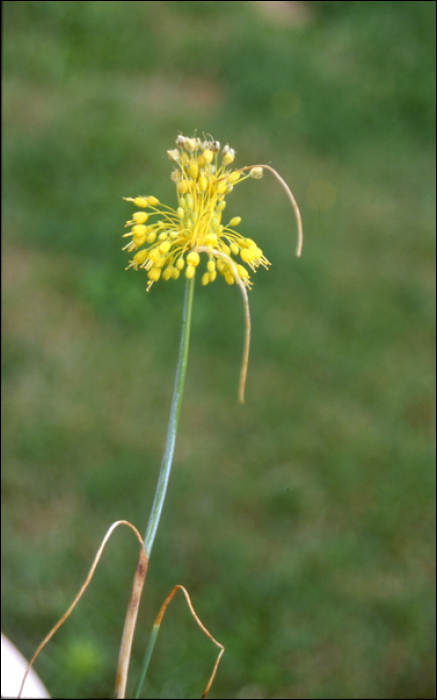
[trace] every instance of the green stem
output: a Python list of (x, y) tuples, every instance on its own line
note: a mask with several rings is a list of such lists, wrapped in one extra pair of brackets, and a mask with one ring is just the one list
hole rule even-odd
[(138, 678), (132, 697), (135, 700), (139, 698), (140, 694), (146, 675), (155, 644), (159, 631), (161, 625), (154, 625), (149, 641)]
[[(131, 596), (128, 607), (120, 650), (117, 672), (116, 685), (116, 698), (125, 698), (127, 678), (132, 644), (140, 599), (145, 580), (149, 558), (156, 534), (165, 499), (172, 463), (182, 399), (188, 356), (195, 278), (186, 281), (185, 296), (183, 314), (181, 336), (174, 389), (164, 452), (154, 500), (144, 539), (144, 550), (141, 551), (134, 579)], [(138, 699), (159, 628), (152, 632), (151, 644), (147, 649), (140, 676), (133, 697)]]
[(175, 383), (166, 440), (156, 492), (144, 539), (144, 544), (146, 555), (149, 560), (165, 499), (172, 463), (182, 399), (188, 356), (190, 331), (192, 314), (193, 297), (195, 278), (187, 280), (186, 287), (180, 344)]

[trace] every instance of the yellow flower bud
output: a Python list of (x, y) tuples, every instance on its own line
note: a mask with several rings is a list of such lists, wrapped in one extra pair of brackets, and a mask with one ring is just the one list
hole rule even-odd
[(188, 180), (184, 179), (177, 181), (177, 189), (182, 195), (187, 193), (189, 189), (189, 184)]
[(136, 206), (141, 207), (147, 207), (148, 203), (148, 198), (143, 196), (138, 196), (140, 197), (137, 197), (132, 200)]
[(217, 193), (219, 194), (223, 194), (225, 193), (227, 188), (227, 184), (226, 181), (222, 180), (224, 181), (220, 181), (217, 186)]
[(198, 186), (200, 191), (205, 191), (207, 188), (207, 184), (208, 184), (207, 180), (205, 176), (201, 175), (198, 180)]
[(228, 176), (227, 180), (228, 184), (232, 184), (236, 182), (240, 179), (240, 172), (236, 171), (234, 171)]
[(133, 257), (133, 259), (137, 265), (141, 265), (146, 259), (148, 255), (148, 251), (145, 249), (142, 250), (137, 252)]
[(154, 248), (150, 250), (149, 251), (149, 257), (152, 261), (154, 265), (159, 266), (158, 264), (161, 258), (161, 255), (158, 249), (159, 248)]
[(240, 256), (244, 263), (250, 263), (253, 259), (254, 255), (252, 251), (248, 249), (244, 249), (240, 251)]
[(148, 218), (148, 214), (145, 212), (135, 212), (132, 217), (133, 221), (138, 224), (143, 224)]
[(200, 263), (200, 258), (199, 254), (195, 251), (191, 251), (187, 256), (187, 264), (189, 265), (196, 266)]
[(147, 236), (146, 234), (142, 234), (138, 235), (139, 234), (134, 234), (133, 237), (133, 242), (137, 248), (141, 246), (146, 242)]
[(190, 177), (194, 180), (196, 180), (198, 175), (198, 166), (196, 162), (192, 162), (189, 167), (189, 171)]
[(191, 279), (194, 277), (195, 271), (195, 267), (191, 265), (187, 265), (185, 272), (185, 275), (187, 279)]
[(132, 230), (132, 234), (135, 236), (139, 236), (143, 235), (147, 232), (147, 228), (146, 226), (141, 224), (138, 224), (133, 226)]
[(206, 235), (205, 239), (205, 243), (213, 247), (216, 245), (218, 238), (217, 240), (217, 235), (214, 233), (210, 233)]
[(156, 233), (157, 232), (153, 231), (147, 236), (147, 243), (152, 245), (156, 238)]
[(148, 272), (148, 278), (152, 281), (158, 281), (161, 275), (161, 269), (156, 267), (152, 267)]
[(229, 225), (234, 226), (238, 225), (241, 221), (241, 217), (237, 216), (238, 217), (234, 217), (230, 220)]

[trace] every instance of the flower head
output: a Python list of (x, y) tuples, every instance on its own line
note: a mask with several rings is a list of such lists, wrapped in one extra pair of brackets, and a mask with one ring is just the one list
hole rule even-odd
[(227, 144), (222, 150), (218, 141), (204, 141), (179, 135), (176, 140), (176, 148), (166, 151), (174, 167), (170, 177), (176, 186), (178, 205), (176, 209), (163, 205), (155, 196), (141, 196), (125, 199), (134, 203), (137, 209), (125, 226), (132, 227), (125, 236), (131, 239), (125, 247), (133, 256), (127, 268), (143, 268), (148, 274), (148, 289), (159, 279), (177, 279), (182, 271), (188, 279), (193, 277), (200, 262), (199, 252), (207, 255), (206, 267), (201, 280), (204, 285), (215, 280), (218, 272), (229, 285), (236, 280), (249, 289), (252, 285), (248, 268), (254, 273), (260, 265), (267, 268), (270, 263), (254, 241), (241, 235), (234, 229), (241, 223), (241, 218), (235, 215), (225, 223), (226, 198), (237, 184), (248, 178), (259, 179), (262, 175), (262, 166), (238, 169), (231, 168), (236, 152)]
[(201, 279), (203, 285), (213, 282), (220, 273), (228, 284), (237, 283), (243, 296), (246, 328), (239, 391), (240, 400), (244, 402), (244, 390), (248, 361), (250, 338), (250, 319), (247, 289), (252, 286), (248, 268), (254, 273), (260, 265), (267, 268), (270, 264), (262, 251), (252, 239), (244, 237), (234, 229), (242, 222), (239, 216), (232, 217), (227, 223), (223, 223), (223, 216), (226, 205), (226, 198), (237, 184), (248, 178), (262, 179), (264, 169), (272, 173), (285, 190), (294, 210), (298, 233), (296, 256), (301, 255), (303, 241), (302, 222), (298, 206), (292, 193), (287, 184), (275, 169), (268, 165), (245, 166), (238, 169), (231, 168), (235, 158), (235, 151), (227, 144), (221, 149), (220, 142), (213, 140), (203, 141), (197, 137), (188, 138), (180, 134), (176, 139), (176, 148), (168, 150), (167, 154), (173, 165), (171, 179), (176, 185), (178, 204), (176, 210), (162, 203), (153, 195), (124, 198), (138, 207), (126, 225), (132, 229), (123, 236), (131, 239), (124, 248), (133, 255), (127, 268), (144, 269), (148, 277), (147, 292), (158, 279), (177, 279), (183, 271), (187, 279), (192, 279), (201, 260), (200, 253), (207, 254), (206, 269)]

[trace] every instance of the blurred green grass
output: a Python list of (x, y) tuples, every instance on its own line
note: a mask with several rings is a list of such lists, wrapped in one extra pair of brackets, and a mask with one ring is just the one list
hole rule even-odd
[[(143, 275), (125, 272), (120, 235), (130, 210), (121, 197), (151, 192), (171, 204), (174, 194), (165, 153), (178, 133), (208, 132), (237, 149), (237, 164), (271, 162), (288, 181), (301, 207), (306, 235), (303, 259), (294, 260), (294, 220), (283, 192), (266, 176), (237, 190), (227, 206), (242, 217), (241, 232), (257, 240), (273, 264), (268, 274), (260, 270), (251, 295), (253, 334), (246, 406), (237, 405), (236, 394), (243, 332), (241, 303), (235, 290), (219, 283), (197, 290), (188, 377), (170, 491), (151, 564), (135, 643), (132, 676), (138, 669), (152, 622), (165, 595), (176, 582), (188, 587), (200, 618), (227, 649), (210, 697), (239, 698), (435, 698), (434, 372), (435, 246), (435, 4), (426, 2), (331, 2), (281, 3), (278, 17), (269, 3), (178, 2), (3, 2), (3, 456), (2, 497), (3, 629), (28, 657), (71, 601), (110, 522), (124, 517), (145, 529), (163, 447), (178, 346), (183, 283), (157, 285), (146, 295)], [(54, 697), (108, 697), (112, 691), (118, 646), (136, 555), (134, 538), (117, 533), (84, 600), (42, 655), (36, 667)], [(199, 633), (180, 599), (170, 607), (153, 660), (145, 697), (195, 698), (201, 693), (216, 652)]]

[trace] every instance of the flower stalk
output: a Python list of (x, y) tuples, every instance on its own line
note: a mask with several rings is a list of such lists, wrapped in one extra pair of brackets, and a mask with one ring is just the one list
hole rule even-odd
[[(293, 206), (298, 228), (297, 256), (301, 255), (303, 238), (300, 212), (294, 197), (285, 181), (270, 165), (258, 165), (232, 169), (235, 152), (228, 144), (222, 149), (218, 141), (178, 135), (175, 148), (166, 152), (173, 166), (171, 178), (176, 187), (177, 209), (163, 204), (153, 195), (124, 198), (136, 206), (137, 210), (126, 224), (131, 230), (123, 235), (130, 239), (124, 247), (132, 256), (127, 268), (142, 269), (148, 274), (147, 292), (157, 280), (177, 280), (183, 271), (186, 278), (186, 286), (181, 336), (175, 383), (164, 452), (154, 500), (137, 566), (127, 613), (120, 651), (116, 685), (116, 698), (124, 698), (133, 637), (148, 564), (164, 504), (173, 458), (187, 364), (195, 277), (201, 253), (207, 257), (206, 268), (201, 278), (202, 285), (208, 285), (221, 275), (229, 286), (237, 282), (243, 297), (245, 316), (245, 338), (239, 386), (239, 400), (243, 403), (248, 363), (250, 339), (250, 319), (248, 293), (253, 283), (249, 276), (261, 266), (267, 269), (270, 263), (256, 243), (235, 230), (242, 220), (238, 215), (225, 222), (223, 216), (227, 205), (226, 198), (238, 184), (249, 178), (260, 180), (265, 169), (271, 172), (284, 188)], [(155, 625), (135, 691), (138, 698), (160, 625), (160, 619)]]
[(165, 499), (172, 464), (183, 393), (188, 358), (190, 331), (191, 325), (195, 277), (191, 277), (186, 283), (181, 335), (175, 382), (165, 446), (155, 496), (144, 539), (144, 548), (140, 553), (132, 587), (119, 654), (115, 693), (116, 698), (125, 698), (127, 680), (133, 639), (141, 596), (145, 581), (148, 563), (155, 538)]
[[(142, 268), (147, 272), (148, 280), (147, 292), (158, 279), (177, 279), (184, 269), (186, 280), (181, 336), (174, 389), (164, 452), (155, 495), (144, 539), (133, 525), (126, 521), (116, 521), (109, 529), (99, 549), (86, 579), (71, 605), (39, 646), (28, 665), (18, 696), (20, 697), (28, 674), (37, 656), (74, 609), (90, 582), (107, 541), (115, 528), (121, 524), (127, 525), (133, 530), (141, 544), (141, 548), (133, 582), (120, 649), (116, 679), (115, 698), (125, 698), (131, 651), (140, 602), (152, 549), (163, 508), (173, 459), (187, 365), (196, 269), (200, 262), (200, 252), (208, 256), (206, 271), (201, 278), (202, 286), (213, 282), (219, 272), (228, 284), (237, 283), (243, 296), (245, 315), (245, 339), (239, 387), (239, 399), (243, 403), (250, 344), (250, 317), (247, 291), (252, 285), (247, 267), (237, 262), (236, 256), (255, 273), (260, 265), (267, 269), (270, 264), (254, 241), (239, 234), (234, 229), (241, 221), (240, 217), (233, 217), (225, 226), (221, 222), (226, 203), (225, 198), (233, 189), (235, 184), (248, 178), (261, 179), (264, 168), (273, 173), (286, 191), (294, 209), (298, 229), (297, 256), (301, 255), (303, 241), (301, 216), (296, 202), (287, 184), (272, 167), (267, 165), (245, 166), (237, 170), (228, 170), (235, 157), (235, 151), (227, 145), (222, 150), (219, 162), (220, 143), (216, 141), (205, 141), (180, 135), (176, 140), (176, 149), (166, 152), (175, 166), (171, 176), (176, 185), (179, 206), (176, 210), (161, 204), (155, 196), (128, 198), (142, 211), (136, 211), (126, 225), (133, 228), (125, 235), (132, 238), (124, 248), (135, 253), (128, 267)], [(165, 610), (178, 589), (183, 592), (192, 615), (203, 632), (220, 650), (211, 675), (201, 698), (206, 698), (225, 648), (208, 631), (197, 617), (187, 591), (177, 584), (166, 598), (156, 619), (133, 697), (138, 699)], [(151, 224), (145, 225), (151, 215), (160, 217)]]
[(180, 344), (175, 383), (165, 446), (158, 483), (152, 508), (148, 523), (144, 541), (146, 556), (150, 557), (164, 502), (168, 484), (173, 457), (182, 400), (188, 357), (195, 277), (187, 279), (186, 286)]

